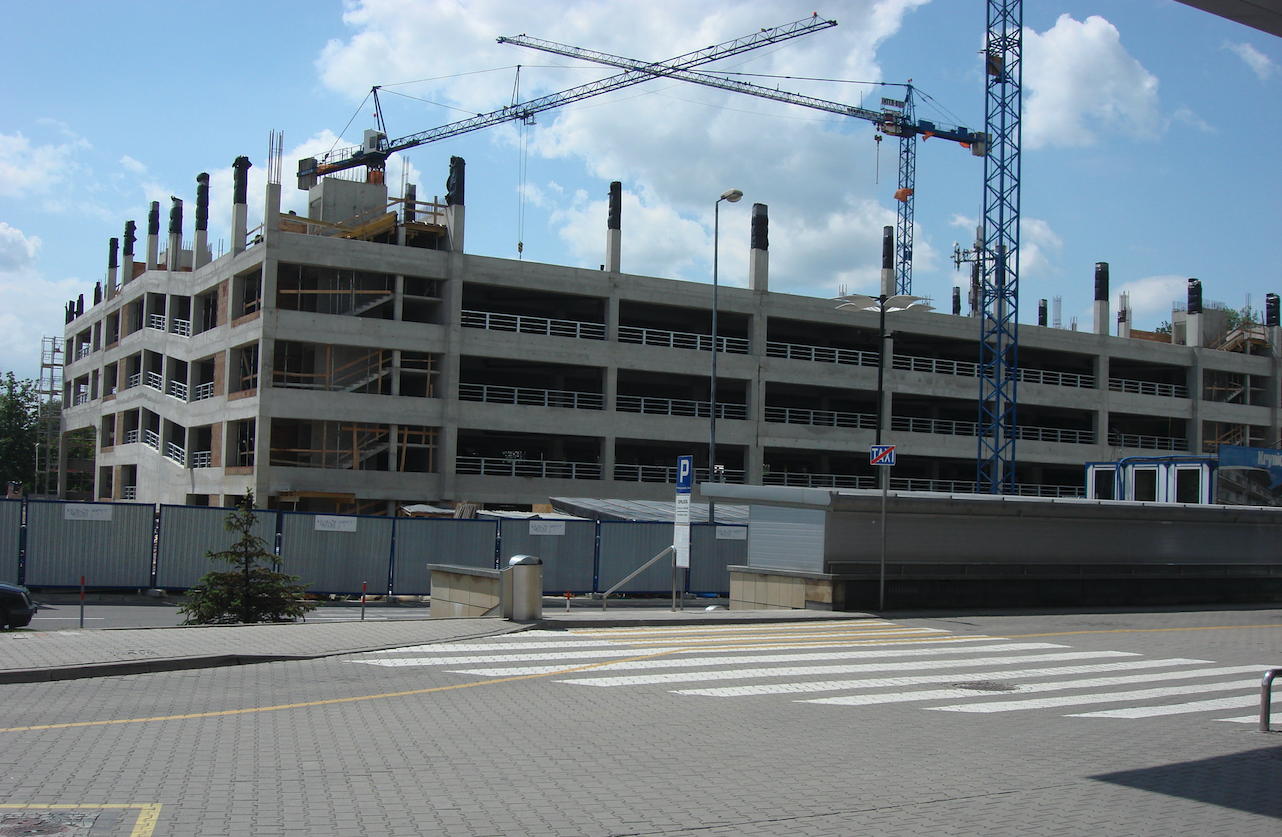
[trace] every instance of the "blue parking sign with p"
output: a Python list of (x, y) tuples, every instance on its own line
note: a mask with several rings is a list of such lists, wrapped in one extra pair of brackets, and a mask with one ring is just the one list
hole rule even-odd
[(692, 456), (678, 456), (677, 477), (677, 492), (681, 493), (690, 494), (692, 487), (694, 469)]

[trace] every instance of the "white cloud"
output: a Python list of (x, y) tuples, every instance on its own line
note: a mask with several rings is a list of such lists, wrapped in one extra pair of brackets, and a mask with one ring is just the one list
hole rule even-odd
[(62, 322), (63, 310), (66, 301), (82, 291), (84, 285), (78, 280), (48, 281), (36, 268), (42, 240), (0, 221), (0, 371), (13, 371), (18, 377), (33, 377), (38, 373), (40, 339)]
[(4, 222), (0, 222), (0, 273), (12, 273), (27, 269), (35, 263), (42, 241), (36, 236), (27, 237), (21, 231)]
[(1271, 58), (1255, 49), (1250, 43), (1244, 43), (1240, 44), (1226, 41), (1223, 47), (1231, 50), (1240, 57), (1257, 76), (1262, 81), (1266, 81), (1278, 71), (1278, 66)]
[(0, 133), (0, 196), (17, 197), (48, 192), (51, 187), (63, 179), (68, 172), (76, 167), (75, 156), (77, 152), (90, 147), (88, 142), (78, 138), (62, 145), (46, 145), (34, 146), (21, 132), (10, 135)]
[(1051, 261), (1061, 253), (1063, 245), (1062, 239), (1055, 233), (1045, 221), (1022, 216), (1020, 220), (1020, 260), (1019, 267), (1021, 279), (1049, 279), (1058, 276), (1060, 272)]
[(147, 171), (147, 167), (142, 163), (125, 154), (119, 161), (120, 165), (128, 171), (135, 174), (142, 174)]
[[(832, 289), (841, 282), (861, 287), (876, 285), (882, 224), (893, 223), (893, 209), (876, 203), (870, 142), (873, 126), (811, 111), (677, 82), (656, 81), (540, 115), (528, 138), (530, 166), (541, 158), (580, 166), (599, 181), (621, 180), (626, 191), (623, 237), (624, 270), (698, 278), (709, 270), (712, 203), (727, 187), (743, 189), (745, 204), (768, 203), (772, 222), (772, 287), (779, 290)], [(664, 59), (811, 14), (811, 7), (792, 2), (732, 4), (668, 0), (637, 6), (580, 1), (557, 7), (513, 0), (479, 0), (465, 5), (449, 0), (433, 0), (413, 5), (387, 0), (362, 0), (343, 15), (353, 34), (328, 44), (316, 63), (322, 83), (359, 101), (372, 84), (414, 79), (437, 79), (402, 91), (477, 113), (510, 104), (513, 71), (456, 75), (477, 68), (573, 62), (493, 42), (496, 36), (520, 33), (646, 60)], [(738, 56), (718, 67), (797, 76), (881, 79), (875, 50), (923, 0), (854, 0), (844, 6), (839, 27), (796, 41)], [(544, 215), (584, 265), (598, 266), (604, 253), (604, 202), (560, 196), (549, 182), (526, 205)], [(599, 68), (521, 71), (522, 100), (603, 77)], [(734, 276), (736, 258), (746, 263), (747, 219), (723, 212), (722, 242), (735, 241), (742, 246), (722, 248), (724, 274)], [(847, 85), (813, 83), (798, 92), (838, 101), (859, 101), (860, 91)], [(417, 109), (424, 123), (404, 126), (405, 133), (456, 120), (457, 113)], [(936, 256), (928, 241), (916, 242), (914, 263), (927, 270)], [(516, 131), (491, 131), (492, 142), (516, 144)]]
[(1139, 140), (1158, 136), (1161, 126), (1158, 105), (1158, 80), (1122, 47), (1119, 30), (1101, 16), (1091, 16), (1080, 22), (1065, 14), (1060, 16), (1054, 27), (1040, 34), (1029, 28), (1024, 31), (1024, 84), (1026, 95), (1023, 117), (1023, 146), (1033, 149), (1045, 146), (1089, 146), (1098, 142), (1100, 132), (1119, 133)]

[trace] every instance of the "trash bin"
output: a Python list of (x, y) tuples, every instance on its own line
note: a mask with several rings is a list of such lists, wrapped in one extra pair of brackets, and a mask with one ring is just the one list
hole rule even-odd
[(511, 587), (512, 595), (511, 620), (521, 622), (536, 621), (542, 618), (542, 562), (540, 558), (530, 555), (514, 555), (509, 559), (507, 572), (511, 575)]

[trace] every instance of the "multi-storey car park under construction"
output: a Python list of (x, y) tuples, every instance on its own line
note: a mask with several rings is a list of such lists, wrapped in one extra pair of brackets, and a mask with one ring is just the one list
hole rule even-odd
[[(621, 273), (617, 204), (606, 233), (606, 265), (592, 270), (465, 254), (461, 159), (446, 204), (417, 201), (413, 187), (390, 199), (386, 185), (326, 176), (310, 189), (308, 217), (280, 213), (279, 157), (273, 155), (261, 231), (247, 232), (246, 159), (237, 160), (231, 251), (214, 260), (206, 242), (207, 177), (199, 178), (195, 241), (184, 248), (181, 203), (171, 209), (167, 251), (160, 252), (160, 205), (152, 204), (144, 261), (134, 261), (132, 221), (126, 229), (122, 259), (113, 239), (107, 277), (89, 310), (68, 306), (63, 433), (95, 436), (92, 497), (177, 504), (226, 504), (249, 488), (268, 506), (317, 511), (385, 514), (411, 503), (529, 506), (560, 496), (661, 499), (671, 496), (676, 456), (694, 454), (700, 482), (708, 477), (712, 286)], [(1110, 336), (1106, 266), (1096, 267), (1096, 333), (1026, 326), (1021, 333), (1017, 487), (1021, 495), (1085, 497), (1084, 464), (1144, 455), (1212, 452), (1219, 443), (1271, 446), (1279, 441), (1278, 327), (1249, 327), (1226, 334), (1222, 310), (1177, 311), (1170, 337), (1131, 331), (1122, 311), (1121, 336)], [(753, 237), (748, 288), (721, 288), (718, 306), (717, 463), (723, 482), (810, 487), (874, 487), (867, 453), (877, 422), (878, 315), (835, 310), (834, 301), (768, 291), (768, 244), (762, 227)], [(892, 490), (974, 491), (979, 327), (955, 307), (953, 314), (906, 311), (892, 315), (882, 436), (899, 445)]]

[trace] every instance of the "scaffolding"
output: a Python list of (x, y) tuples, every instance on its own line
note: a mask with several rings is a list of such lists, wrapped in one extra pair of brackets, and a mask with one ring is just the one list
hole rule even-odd
[(41, 363), (37, 391), (39, 399), (37, 421), (37, 438), (35, 460), (35, 473), (32, 497), (55, 498), (60, 494), (59, 464), (60, 460), (61, 420), (64, 356), (64, 340), (58, 337), (43, 337), (41, 344)]

